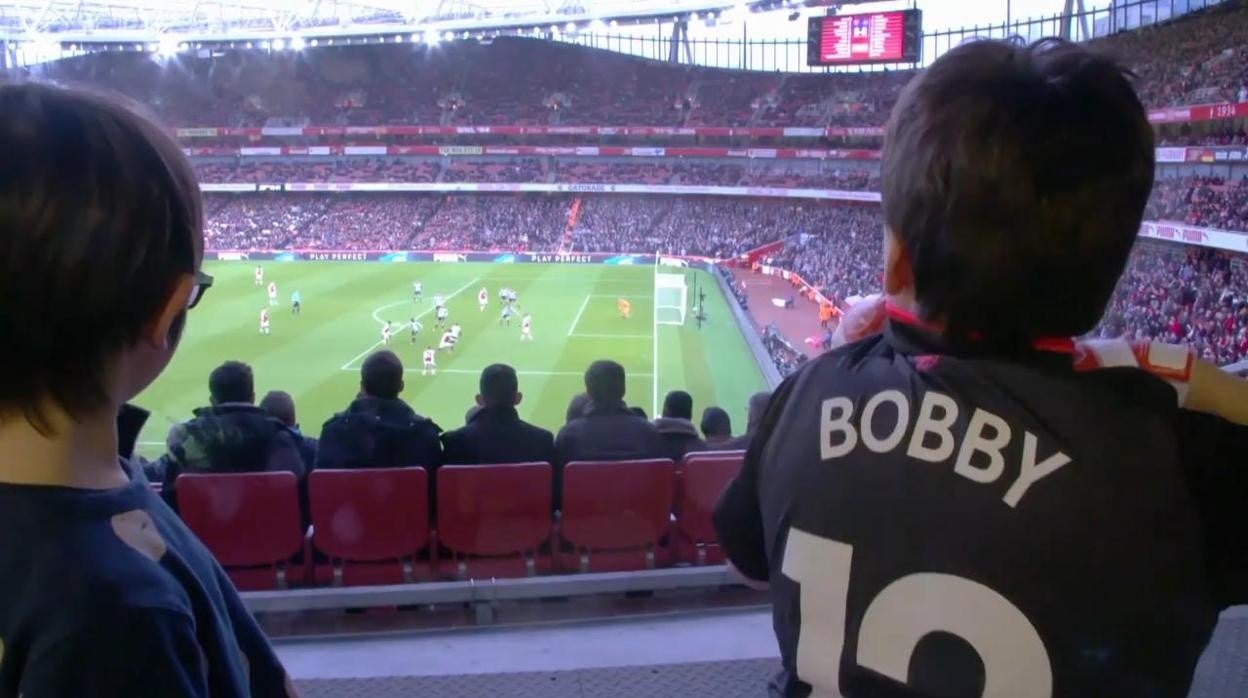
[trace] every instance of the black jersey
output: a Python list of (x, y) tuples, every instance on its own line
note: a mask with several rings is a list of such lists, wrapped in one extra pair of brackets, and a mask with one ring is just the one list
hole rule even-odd
[(953, 351), (922, 329), (893, 320), (883, 334), (815, 358), (778, 388), (743, 466), (717, 506), (716, 525), (729, 558), (745, 575), (770, 582), (774, 622), (785, 669), (772, 686), (773, 696), (1186, 696), (1193, 671), (1223, 606), (1244, 602), (1248, 479), (1244, 472), (1248, 440), (1242, 427), (1179, 410), (1173, 387), (1135, 368), (1076, 372), (1070, 354), (1038, 349), (1006, 360), (972, 350)]

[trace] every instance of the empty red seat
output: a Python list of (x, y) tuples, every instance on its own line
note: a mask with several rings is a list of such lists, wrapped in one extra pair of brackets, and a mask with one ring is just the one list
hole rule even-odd
[(700, 565), (721, 563), (724, 559), (712, 521), (714, 507), (728, 484), (740, 471), (744, 457), (744, 451), (712, 451), (691, 453), (686, 456), (679, 474), (674, 510), (676, 521), (674, 539), (676, 556), (679, 561)]
[(427, 473), (422, 467), (382, 469), (317, 470), (308, 475), (313, 548), (329, 558), (327, 562), (318, 561), (313, 568), (316, 584), (356, 586), (408, 583), (431, 577)]
[(561, 565), (565, 571), (595, 572), (647, 569), (669, 563), (664, 541), (669, 532), (674, 489), (674, 463), (665, 459), (611, 462), (573, 462), (564, 467), (563, 478), (561, 537), (573, 550), (564, 552)]
[(437, 526), (439, 543), (450, 552), (449, 565), (444, 557), (440, 570), (443, 576), (456, 579), (522, 577), (549, 572), (552, 566), (550, 554), (541, 550), (550, 540), (552, 529), (552, 467), (546, 463), (444, 466), (437, 471)]
[(295, 474), (287, 472), (215, 474), (182, 474), (176, 480), (176, 497), (181, 518), (215, 556), (238, 588), (246, 590), (283, 588), (305, 582), (304, 565), (295, 562), (303, 547), (303, 535)]

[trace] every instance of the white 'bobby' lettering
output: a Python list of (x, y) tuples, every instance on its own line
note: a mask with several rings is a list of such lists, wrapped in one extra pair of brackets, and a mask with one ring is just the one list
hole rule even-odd
[(1011, 507), (1016, 507), (1018, 503), (1031, 485), (1065, 465), (1071, 462), (1071, 458), (1061, 451), (1055, 453), (1037, 465), (1036, 460), (1038, 445), (1038, 440), (1030, 431), (1025, 433), (1020, 475), (1007, 491), (1003, 499)]
[[(853, 413), (853, 403), (848, 397), (837, 397), (824, 400), (821, 408), (820, 431), (820, 450), (822, 459), (831, 459), (843, 457), (852, 451), (857, 445), (857, 432), (849, 420)], [(834, 445), (831, 438), (835, 432), (843, 433), (845, 437), (842, 443)], [(832, 414), (834, 409), (839, 409), (839, 415), (834, 421)]]
[[(907, 451), (909, 457), (930, 462), (942, 462), (953, 456), (955, 445), (952, 429), (959, 415), (958, 404), (951, 396), (935, 391), (928, 391), (923, 398), (912, 436)], [(939, 444), (933, 448), (924, 445), (928, 433), (938, 437)], [(939, 419), (934, 416), (937, 409), (942, 413)]]
[[(1005, 461), (1001, 450), (1009, 443), (1011, 432), (1009, 425), (999, 416), (978, 408), (973, 413), (955, 463), (954, 472), (976, 482), (983, 483), (990, 483), (998, 479), (1004, 471)], [(984, 468), (971, 465), (971, 458), (976, 451), (988, 455), (989, 462)], [(993, 431), (993, 438), (987, 438), (984, 433), (986, 427)]]
[[(864, 407), (860, 424), (862, 442), (870, 450), (877, 453), (885, 453), (898, 447), (905, 435), (910, 413), (908, 400), (900, 390), (888, 390), (876, 394), (870, 398)], [(875, 436), (872, 426), (876, 410), (884, 402), (891, 402), (896, 406), (897, 414), (892, 432), (882, 439)]]

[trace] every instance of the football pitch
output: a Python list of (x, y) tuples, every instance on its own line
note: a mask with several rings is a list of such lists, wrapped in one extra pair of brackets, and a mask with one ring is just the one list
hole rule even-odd
[[(190, 313), (185, 337), (169, 369), (134, 402), (153, 412), (140, 438), (140, 453), (150, 458), (162, 454), (169, 425), (192, 417), (192, 409), (208, 404), (208, 373), (226, 359), (246, 362), (254, 369), (257, 400), (271, 389), (285, 390), (294, 397), (302, 432), (317, 437), (325, 420), (348, 405), (359, 390), (359, 367), (367, 355), (381, 348), (381, 322), (388, 320), (399, 328), (387, 346), (401, 357), (407, 370), (403, 400), (447, 430), (461, 426), (476, 394), (480, 371), (491, 363), (504, 362), (517, 369), (522, 397), (520, 417), (557, 432), (571, 396), (583, 390), (583, 371), (594, 360), (607, 357), (624, 365), (628, 377), (626, 401), (654, 417), (666, 391), (683, 388), (694, 396), (696, 424), (704, 407), (714, 404), (729, 410), (735, 434), (745, 431), (745, 405), (750, 394), (765, 387), (764, 378), (713, 276), (701, 270), (660, 269), (664, 273), (684, 273), (688, 287), (688, 303), (695, 303), (694, 284), (705, 290), (707, 320), (699, 331), (690, 311), (683, 326), (657, 321), (675, 318), (672, 310), (655, 311), (655, 271), (654, 267), (568, 264), (415, 263), (264, 261), (264, 283), (278, 284), (278, 305), (271, 307), (271, 335), (259, 334), (259, 314), (268, 304), (267, 292), (254, 283), (255, 262), (207, 262), (204, 270), (216, 278), (204, 301)], [(436, 376), (421, 376), (421, 354), (428, 344), (437, 347), (433, 297), (443, 295), (452, 321), (463, 325), (462, 338), (452, 352), (438, 351)], [(520, 309), (532, 315), (534, 341), (520, 341), (519, 317), (501, 326), (498, 290), (505, 286), (516, 290)], [(623, 319), (616, 308), (620, 296), (631, 301), (631, 318)], [(302, 313), (292, 315), (290, 297), (295, 290), (302, 295)], [(484, 313), (478, 309), (477, 293), (484, 286), (490, 299)], [(414, 344), (406, 325), (414, 318), (423, 325)], [(412, 283), (423, 283), (423, 300), (413, 301)]]

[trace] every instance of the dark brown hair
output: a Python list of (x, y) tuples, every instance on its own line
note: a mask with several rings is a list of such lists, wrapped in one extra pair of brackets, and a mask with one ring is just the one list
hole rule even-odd
[(943, 320), (951, 336), (980, 336), (986, 341), (1017, 345), (1039, 336), (1072, 336), (1089, 331), (1099, 319), (1126, 262), (1143, 216), (1155, 172), (1153, 133), (1126, 71), (1111, 59), (1065, 41), (1048, 39), (1029, 45), (999, 41), (974, 41), (946, 53), (909, 84), (893, 111), (885, 136), (882, 170), (884, 218), (911, 261), (919, 310), (926, 319)]
[(76, 419), (109, 403), (105, 381), (110, 359), (137, 340), (143, 328), (153, 321), (181, 276), (195, 272), (202, 256), (202, 205), (197, 181), (187, 159), (170, 137), (127, 105), (97, 95), (41, 84), (0, 85), (0, 325), (0, 417), (19, 412), (42, 432), (52, 428), (40, 405), (50, 400)]

